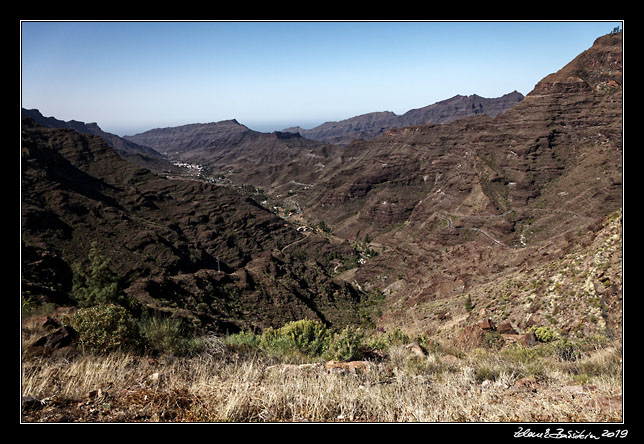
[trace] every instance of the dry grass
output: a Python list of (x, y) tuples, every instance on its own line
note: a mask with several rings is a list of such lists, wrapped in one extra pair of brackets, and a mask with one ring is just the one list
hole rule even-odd
[[(476, 351), (448, 362), (437, 352), (420, 359), (399, 347), (391, 349), (387, 359), (379, 364), (372, 363), (368, 372), (355, 374), (327, 373), (322, 365), (294, 366), (279, 365), (259, 357), (207, 353), (188, 358), (168, 358), (153, 363), (144, 357), (120, 353), (103, 356), (82, 355), (72, 359), (33, 359), (23, 364), (22, 383), (23, 395), (47, 400), (42, 408), (25, 411), (23, 421), (102, 421), (287, 422), (489, 422), (617, 422), (622, 421), (620, 348), (614, 347), (604, 348), (576, 362), (564, 362), (548, 357), (526, 357), (487, 351)], [(523, 383), (525, 376), (531, 377), (528, 384)]]

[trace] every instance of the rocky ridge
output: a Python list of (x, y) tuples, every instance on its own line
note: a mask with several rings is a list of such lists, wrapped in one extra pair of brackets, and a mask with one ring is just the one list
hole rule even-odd
[(72, 129), (83, 134), (89, 134), (99, 136), (121, 156), (125, 159), (135, 163), (140, 166), (156, 171), (177, 172), (177, 168), (167, 160), (167, 158), (152, 148), (134, 143), (111, 133), (103, 131), (96, 122), (88, 123), (74, 120), (64, 121), (51, 117), (45, 117), (38, 109), (26, 109), (22, 108), (22, 115), (32, 119), (40, 125), (47, 128)]
[(469, 96), (457, 95), (451, 98), (420, 108), (410, 110), (400, 116), (390, 111), (369, 113), (336, 122), (326, 122), (309, 130), (298, 127), (293, 127), (282, 130), (286, 132), (297, 133), (307, 138), (323, 142), (340, 145), (346, 145), (357, 139), (371, 139), (390, 129), (432, 123), (448, 123), (469, 116), (483, 114), (493, 117), (509, 109), (524, 98), (517, 90), (497, 98), (485, 98), (475, 94)]

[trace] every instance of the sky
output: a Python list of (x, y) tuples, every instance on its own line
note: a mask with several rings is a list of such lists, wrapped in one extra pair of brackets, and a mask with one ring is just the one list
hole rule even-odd
[(462, 94), (495, 98), (515, 90), (527, 95), (544, 76), (557, 71), (593, 44), (594, 40), (623, 24), (619, 21), (419, 21), (248, 21), (182, 22), (98, 21), (22, 21), (21, 26), (21, 107), (40, 110), (43, 116), (97, 123), (105, 131), (124, 136), (156, 128), (234, 119), (254, 130), (269, 132), (297, 125), (308, 128), (370, 112), (389, 111), (399, 114)]

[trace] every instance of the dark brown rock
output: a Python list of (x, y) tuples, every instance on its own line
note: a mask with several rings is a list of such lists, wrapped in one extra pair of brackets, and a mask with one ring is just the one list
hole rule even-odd
[(518, 342), (522, 345), (527, 347), (536, 345), (537, 341), (536, 334), (535, 336), (534, 332), (529, 332), (519, 337)]
[(487, 318), (482, 320), (477, 324), (478, 328), (482, 329), (484, 331), (495, 331), (496, 327), (494, 323), (491, 319)]
[(40, 354), (45, 355), (50, 355), (54, 352), (72, 346), (74, 341), (78, 336), (76, 330), (69, 326), (63, 326), (55, 331), (36, 340), (26, 348), (26, 354), (29, 356)]
[(498, 326), (497, 331), (501, 334), (508, 334), (513, 335), (517, 334), (510, 321), (505, 321)]

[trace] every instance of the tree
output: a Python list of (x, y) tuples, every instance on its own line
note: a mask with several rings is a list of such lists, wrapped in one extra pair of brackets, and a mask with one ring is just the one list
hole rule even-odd
[(122, 304), (126, 301), (126, 297), (121, 291), (119, 279), (117, 275), (110, 269), (109, 260), (102, 257), (97, 248), (96, 242), (93, 242), (88, 255), (89, 264), (78, 263), (74, 265), (73, 269), (72, 296), (78, 303), (82, 307), (88, 307), (105, 304)]

